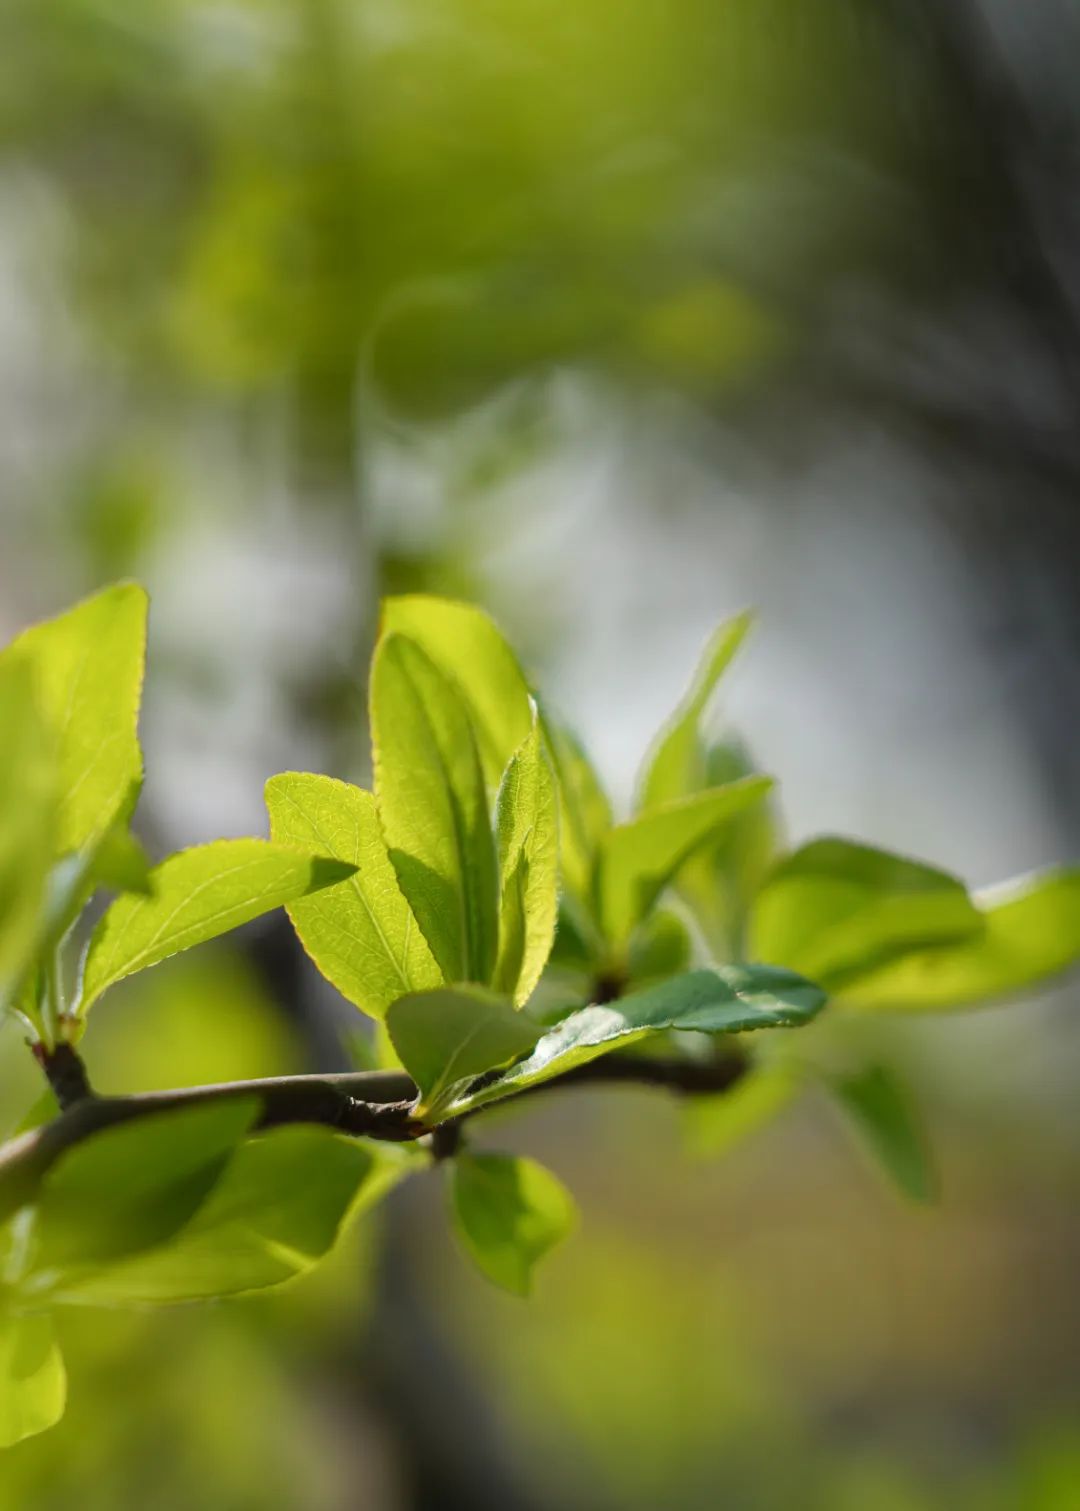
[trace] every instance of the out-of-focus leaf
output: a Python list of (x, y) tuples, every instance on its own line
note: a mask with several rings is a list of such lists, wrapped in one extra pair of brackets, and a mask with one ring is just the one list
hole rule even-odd
[(701, 846), (718, 837), (724, 825), (753, 804), (760, 802), (773, 785), (770, 777), (754, 776), (658, 807), (612, 829), (605, 838), (600, 857), (598, 880), (601, 920), (606, 937), (615, 948), (625, 944), (633, 930), (690, 855)]
[(8, 654), (0, 658), (0, 1012), (14, 997), (42, 936), (48, 874), (55, 817), (55, 778), (50, 740), (39, 715), (35, 701), (32, 669), (28, 657)]
[(840, 989), (850, 980), (897, 955), (925, 945), (977, 935), (982, 930), (979, 914), (960, 880), (936, 868), (847, 840), (829, 837), (813, 841), (781, 861), (764, 881), (756, 900), (751, 921), (750, 952), (753, 958), (775, 961), (807, 974), (829, 989)]
[(219, 1181), (189, 1222), (163, 1245), (106, 1267), (93, 1269), (59, 1290), (54, 1299), (68, 1303), (114, 1305), (177, 1302), (228, 1295), (278, 1285), (306, 1272), (332, 1248), (347, 1217), (374, 1204), (409, 1168), (410, 1162), (399, 1149), (383, 1150), (317, 1126), (291, 1126), (271, 1130), (237, 1148)]
[(56, 740), (59, 806), (54, 849), (59, 854), (80, 849), (101, 836), (117, 819), (129, 816), (142, 780), (142, 761), (137, 731), (146, 645), (147, 595), (139, 585), (127, 583), (108, 588), (57, 617), (26, 629), (0, 658), (25, 654), (32, 662), (40, 711)]
[(166, 1241), (189, 1220), (217, 1183), (231, 1154), (257, 1117), (260, 1102), (252, 1095), (148, 1115), (104, 1129), (69, 1149), (45, 1175), (37, 1199), (34, 1235), (24, 1287), (36, 1293), (55, 1284), (58, 1272), (132, 1255)]
[(150, 877), (151, 865), (141, 844), (124, 824), (117, 824), (108, 830), (99, 843), (90, 864), (90, 878), (94, 883), (116, 891), (152, 895), (153, 889)]
[(493, 985), (520, 1005), (528, 1000), (540, 977), (552, 948), (558, 907), (558, 832), (554, 778), (536, 725), (510, 761), (499, 790), (496, 817), (497, 844), (500, 873), (500, 907), (499, 950)]
[(454, 1160), (451, 1172), (451, 1196), (455, 1230), (466, 1251), (489, 1280), (516, 1295), (527, 1296), (531, 1290), (533, 1270), (537, 1262), (572, 1231), (576, 1218), (576, 1206), (569, 1192), (548, 1169), (532, 1160), (496, 1154), (461, 1154)]
[(541, 705), (540, 720), (557, 778), (559, 807), (560, 866), (566, 888), (573, 900), (582, 927), (595, 926), (595, 871), (601, 845), (612, 824), (610, 804), (599, 778), (578, 738)]
[(560, 1075), (613, 1050), (624, 1048), (661, 1030), (682, 1029), (710, 1033), (732, 1033), (756, 1029), (798, 1027), (809, 1021), (825, 1003), (825, 993), (802, 977), (781, 968), (757, 966), (729, 966), (687, 973), (641, 992), (629, 994), (608, 1005), (593, 1005), (569, 1014), (540, 1039), (532, 1053), (493, 1080), (462, 1089), (449, 1105), (454, 1114), (500, 1099)]
[(402, 890), (447, 981), (488, 983), (496, 960), (498, 926), (497, 869), (485, 781), (466, 704), (457, 689), (418, 646), (397, 633), (380, 640), (371, 671), (371, 703), (376, 799), (385, 841)]
[(402, 997), (389, 1008), (386, 1021), (392, 1041), (402, 1064), (421, 1092), (420, 1112), (429, 1112), (446, 1100), (448, 1093), (461, 1082), (507, 1064), (534, 1047), (544, 1032), (541, 1026), (515, 1010), (508, 1000), (486, 992), (443, 989)]
[(692, 953), (692, 943), (686, 925), (674, 912), (658, 910), (651, 914), (632, 936), (628, 959), (627, 972), (630, 982), (643, 985), (654, 980), (682, 973), (688, 970)]
[(834, 1096), (866, 1148), (903, 1194), (918, 1202), (932, 1202), (938, 1194), (938, 1179), (923, 1132), (918, 1122), (909, 1092), (893, 1071), (882, 1066), (871, 1066), (853, 1075), (833, 1079), (829, 1084)]
[(703, 1157), (719, 1156), (772, 1121), (787, 1109), (805, 1086), (805, 1075), (788, 1063), (777, 1061), (753, 1066), (730, 1090), (718, 1095), (688, 1098), (683, 1105), (682, 1116), (687, 1146), (692, 1154)]
[(287, 910), (304, 948), (320, 970), (342, 995), (372, 1017), (381, 1018), (389, 1004), (404, 994), (441, 986), (443, 977), (401, 889), (387, 852), (372, 795), (354, 786), (320, 775), (285, 773), (270, 779), (264, 791), (274, 840), (315, 851), (355, 866), (354, 874), (338, 884), (289, 903)]
[(660, 734), (646, 761), (639, 782), (638, 810), (647, 810), (699, 791), (705, 784), (705, 750), (700, 727), (703, 716), (721, 678), (744, 640), (753, 621), (753, 615), (744, 612), (721, 624), (710, 637), (689, 689)]
[(1047, 871), (975, 894), (983, 926), (973, 937), (909, 953), (845, 982), (838, 993), (840, 1000), (863, 1010), (907, 1012), (942, 1011), (998, 1001), (1033, 990), (1075, 966), (1080, 960), (1080, 868), (1062, 868)]
[(174, 854), (150, 872), (151, 896), (124, 895), (114, 901), (101, 918), (90, 941), (83, 977), (81, 1009), (85, 1013), (110, 986), (175, 954), (223, 934), (272, 909), (349, 877), (355, 868), (350, 864), (259, 839), (239, 839), (214, 842)]
[(528, 686), (513, 651), (490, 616), (474, 605), (436, 597), (417, 594), (387, 598), (382, 604), (382, 622), (385, 634), (400, 633), (421, 648), (436, 666), (456, 684), (470, 706), (486, 780), (494, 789), (512, 756), (529, 736), (533, 716)]
[(51, 1318), (45, 1314), (10, 1314), (3, 1311), (0, 1315), (0, 1448), (6, 1448), (56, 1425), (63, 1415), (66, 1401), (66, 1377), (62, 1357), (56, 1343)]

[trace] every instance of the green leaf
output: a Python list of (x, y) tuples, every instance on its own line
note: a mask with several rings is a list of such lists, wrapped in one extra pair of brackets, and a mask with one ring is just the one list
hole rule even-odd
[(506, 1097), (563, 1074), (613, 1050), (622, 1049), (659, 1031), (679, 1029), (710, 1033), (731, 1033), (756, 1029), (798, 1027), (809, 1021), (825, 1003), (825, 994), (813, 984), (782, 968), (733, 965), (691, 972), (645, 990), (627, 995), (608, 1005), (594, 1005), (572, 1012), (541, 1038), (527, 1058), (518, 1061), (498, 1078), (462, 1089), (448, 1105), (453, 1115)]
[(420, 648), (400, 635), (390, 634), (379, 642), (372, 667), (371, 702), (376, 799), (385, 841), (402, 890), (447, 981), (489, 983), (495, 964), (497, 945), (497, 869), (485, 781), (466, 704), (456, 688)]
[(115, 891), (137, 893), (148, 896), (153, 895), (153, 886), (151, 880), (151, 864), (141, 844), (124, 824), (116, 824), (105, 833), (97, 847), (89, 867), (90, 879), (96, 884)]
[(709, 640), (689, 689), (660, 734), (647, 760), (639, 782), (638, 811), (645, 811), (698, 791), (705, 785), (705, 751), (701, 735), (701, 723), (720, 679), (742, 644), (753, 622), (753, 615), (745, 611), (720, 625)]
[(658, 910), (653, 912), (635, 932), (631, 941), (627, 965), (628, 980), (635, 985), (645, 985), (657, 980), (686, 972), (689, 968), (692, 952), (692, 942), (686, 926), (676, 914), (666, 910)]
[(385, 599), (382, 605), (382, 626), (385, 634), (399, 633), (420, 647), (440, 671), (454, 682), (470, 706), (486, 782), (494, 790), (515, 750), (528, 738), (533, 719), (529, 688), (514, 653), (490, 616), (474, 605), (426, 595), (407, 595)]
[(125, 583), (104, 590), (58, 617), (31, 627), (16, 639), (0, 660), (14, 654), (26, 654), (33, 662), (40, 710), (57, 741), (59, 811), (55, 838), (56, 854), (78, 850), (99, 837), (118, 819), (130, 815), (143, 777), (137, 728), (146, 646), (147, 595), (137, 584)]
[(166, 1241), (188, 1221), (218, 1181), (231, 1154), (260, 1111), (257, 1096), (235, 1098), (142, 1116), (95, 1133), (63, 1154), (46, 1174), (38, 1191), (29, 1273), (22, 1281), (24, 1289), (35, 1294), (55, 1286), (59, 1273), (77, 1266), (95, 1265), (137, 1253)]
[(387, 852), (372, 795), (354, 786), (320, 775), (284, 773), (268, 781), (265, 792), (273, 840), (318, 852), (353, 865), (354, 874), (338, 884), (289, 903), (287, 910), (302, 944), (320, 971), (350, 1001), (373, 1018), (381, 1019), (390, 1004), (404, 994), (440, 986), (444, 979), (401, 889)]
[(754, 776), (658, 807), (610, 831), (602, 848), (598, 876), (601, 919), (606, 937), (616, 947), (622, 946), (688, 857), (701, 846), (717, 838), (726, 823), (763, 798), (773, 785), (770, 777)]
[(845, 983), (838, 996), (844, 1004), (867, 1010), (908, 1012), (939, 1011), (982, 1005), (1029, 992), (1080, 963), (1080, 868), (1062, 868), (1028, 876), (976, 894), (983, 930), (973, 937), (904, 955)]
[(533, 1266), (571, 1231), (577, 1218), (573, 1198), (552, 1173), (533, 1160), (495, 1154), (461, 1154), (453, 1162), (451, 1173), (451, 1199), (455, 1231), (466, 1251), (490, 1281), (522, 1298), (531, 1292)]
[(805, 1086), (805, 1075), (797, 1068), (782, 1060), (753, 1066), (730, 1090), (715, 1096), (699, 1096), (687, 1099), (683, 1108), (682, 1119), (687, 1145), (692, 1154), (702, 1157), (714, 1157), (723, 1154), (782, 1114), (792, 1103)]
[(332, 1248), (347, 1218), (373, 1205), (410, 1167), (410, 1160), (398, 1149), (384, 1151), (317, 1126), (290, 1126), (271, 1130), (237, 1147), (220, 1179), (193, 1217), (166, 1244), (104, 1268), (97, 1268), (63, 1286), (53, 1299), (70, 1304), (102, 1305), (163, 1304), (224, 1296), (279, 1285), (308, 1271)]
[(560, 867), (566, 889), (576, 904), (575, 913), (579, 915), (582, 927), (595, 923), (595, 873), (601, 845), (612, 824), (610, 804), (599, 778), (576, 736), (540, 703), (540, 721), (556, 775), (559, 811)]
[(400, 998), (389, 1008), (386, 1020), (390, 1036), (403, 1066), (421, 1091), (419, 1113), (428, 1114), (446, 1100), (447, 1094), (462, 1082), (504, 1065), (533, 1048), (543, 1033), (541, 1026), (516, 1011), (507, 1000), (486, 992), (443, 989)]
[(500, 871), (500, 915), (499, 948), (493, 985), (521, 1005), (531, 996), (552, 949), (558, 908), (558, 831), (554, 779), (537, 725), (510, 761), (499, 790), (496, 814), (497, 847)]
[(26, 656), (0, 656), (0, 896), (0, 1012), (16, 995), (42, 937), (48, 873), (51, 858), (55, 815), (55, 794), (51, 744), (36, 707), (31, 664)]
[(927, 865), (840, 838), (826, 837), (809, 843), (780, 862), (763, 883), (755, 904), (750, 929), (750, 952), (753, 958), (774, 961), (805, 973), (831, 990), (898, 954), (925, 945), (971, 936), (981, 931), (980, 917), (963, 884), (952, 875)]
[(0, 1315), (0, 1448), (6, 1448), (54, 1426), (63, 1416), (66, 1402), (66, 1377), (62, 1357), (55, 1340), (51, 1318), (44, 1314), (4, 1314)]
[(349, 877), (354, 867), (342, 861), (315, 856), (258, 838), (215, 841), (172, 855), (149, 874), (152, 896), (121, 895), (104, 913), (92, 935), (84, 968), (81, 1005), (84, 1014), (110, 986), (179, 952), (216, 937), (283, 904)]
[(938, 1178), (909, 1094), (894, 1072), (882, 1066), (871, 1066), (852, 1075), (834, 1079), (828, 1085), (864, 1146), (904, 1195), (917, 1202), (932, 1202), (938, 1196)]

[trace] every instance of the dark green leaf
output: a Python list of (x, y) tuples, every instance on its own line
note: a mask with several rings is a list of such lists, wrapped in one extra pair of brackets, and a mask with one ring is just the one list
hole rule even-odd
[(451, 1195), (455, 1229), (462, 1245), (483, 1273), (495, 1284), (521, 1297), (530, 1294), (534, 1265), (571, 1231), (576, 1219), (576, 1207), (568, 1191), (547, 1169), (532, 1160), (492, 1154), (462, 1154), (454, 1160), (451, 1171)]

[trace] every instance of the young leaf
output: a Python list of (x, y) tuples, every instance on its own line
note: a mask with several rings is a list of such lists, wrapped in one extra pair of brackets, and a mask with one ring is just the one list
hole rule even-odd
[(350, 876), (355, 867), (342, 861), (316, 856), (257, 838), (216, 841), (174, 854), (149, 873), (152, 896), (121, 895), (104, 913), (91, 938), (83, 975), (81, 1010), (84, 1014), (108, 988), (123, 978), (154, 965), (179, 952), (216, 937), (279, 906)]
[(128, 583), (108, 588), (53, 619), (26, 629), (0, 659), (24, 653), (33, 663), (40, 710), (57, 741), (59, 811), (55, 839), (56, 854), (80, 849), (100, 836), (118, 819), (131, 813), (143, 775), (137, 727), (145, 655), (147, 598), (142, 587)]
[(0, 924), (0, 1011), (14, 998), (41, 937), (55, 816), (55, 795), (51, 745), (36, 707), (31, 666), (26, 657), (9, 655), (0, 658)]
[(908, 1012), (939, 1011), (981, 1005), (1029, 992), (1080, 963), (1080, 867), (1045, 871), (977, 894), (983, 929), (972, 937), (903, 955), (846, 982), (838, 995), (844, 1004), (867, 1010)]
[(765, 880), (756, 899), (751, 923), (750, 952), (753, 958), (776, 961), (804, 973), (833, 990), (896, 955), (921, 946), (973, 936), (981, 931), (981, 919), (961, 881), (936, 868), (844, 839), (828, 837), (811, 842), (781, 861)]
[(51, 1318), (45, 1314), (12, 1314), (0, 1312), (0, 1448), (6, 1448), (56, 1425), (63, 1415), (66, 1399), (66, 1377), (62, 1358), (55, 1340)]
[(626, 1047), (661, 1030), (680, 1029), (709, 1033), (731, 1033), (762, 1028), (798, 1027), (809, 1021), (825, 1003), (825, 993), (802, 977), (781, 968), (735, 965), (687, 973), (651, 988), (627, 995), (608, 1005), (593, 1005), (569, 1014), (539, 1040), (531, 1054), (516, 1063), (496, 1079), (461, 1089), (447, 1105), (454, 1114), (506, 1097), (563, 1074), (606, 1053)]
[(598, 776), (576, 736), (540, 703), (540, 722), (556, 774), (559, 812), (560, 866), (566, 889), (573, 901), (583, 927), (594, 925), (595, 875), (600, 847), (612, 824), (610, 804)]
[(459, 1083), (505, 1065), (531, 1049), (543, 1035), (542, 1027), (513, 1009), (509, 1001), (486, 992), (442, 989), (403, 997), (389, 1007), (386, 1020), (389, 1033), (402, 1064), (421, 1092), (419, 1111), (426, 1114), (441, 1104)]
[(768, 777), (754, 776), (659, 807), (611, 830), (602, 846), (599, 868), (600, 915), (606, 937), (614, 947), (622, 946), (688, 857), (701, 846), (717, 838), (726, 823), (765, 796), (773, 784)]
[(519, 1006), (528, 1000), (539, 979), (552, 948), (558, 905), (558, 835), (554, 780), (537, 725), (510, 761), (499, 790), (496, 815), (497, 844), (500, 872), (500, 911), (499, 950), (493, 984), (496, 990), (510, 995)]
[(491, 979), (497, 950), (497, 872), (486, 787), (467, 708), (460, 693), (418, 646), (400, 635), (390, 634), (379, 642), (372, 667), (371, 702), (376, 799), (385, 841), (402, 890), (447, 981), (487, 983)]
[(126, 1257), (166, 1241), (188, 1221), (218, 1181), (229, 1158), (258, 1115), (258, 1098), (242, 1097), (155, 1114), (107, 1128), (69, 1149), (45, 1175), (38, 1194), (29, 1274), (21, 1279), (26, 1290), (36, 1293), (53, 1285), (58, 1272)]
[(783, 1113), (805, 1086), (805, 1075), (787, 1062), (778, 1061), (756, 1065), (729, 1090), (719, 1095), (694, 1097), (686, 1100), (682, 1117), (687, 1146), (692, 1154), (701, 1157), (713, 1157), (723, 1154)]
[(719, 681), (739, 649), (753, 622), (753, 615), (745, 612), (721, 624), (710, 638), (689, 689), (660, 735), (646, 762), (639, 784), (638, 811), (645, 811), (700, 790), (705, 784), (705, 755), (700, 728), (703, 717)]
[(925, 1203), (935, 1200), (938, 1193), (938, 1179), (922, 1130), (919, 1126), (909, 1094), (894, 1072), (882, 1066), (872, 1066), (855, 1074), (833, 1080), (829, 1088), (866, 1148), (903, 1194), (915, 1201)]
[(573, 1198), (552, 1173), (533, 1160), (494, 1154), (461, 1154), (453, 1162), (451, 1173), (451, 1198), (455, 1230), (466, 1251), (490, 1281), (522, 1298), (530, 1293), (534, 1265), (572, 1230), (577, 1216)]
[(385, 599), (382, 605), (382, 625), (385, 635), (399, 633), (420, 647), (434, 664), (456, 684), (470, 706), (486, 780), (491, 789), (497, 785), (512, 755), (527, 738), (532, 724), (532, 708), (528, 687), (514, 653), (489, 615), (474, 605), (426, 595), (407, 595)]
[(150, 877), (151, 865), (142, 845), (124, 824), (116, 824), (105, 833), (93, 854), (89, 869), (90, 879), (93, 883), (116, 891), (137, 893), (148, 896), (154, 894)]
[(332, 1248), (347, 1217), (371, 1206), (408, 1170), (409, 1160), (400, 1149), (383, 1150), (317, 1126), (290, 1126), (271, 1130), (237, 1148), (218, 1183), (190, 1220), (165, 1244), (102, 1268), (95, 1268), (65, 1283), (52, 1299), (69, 1304), (104, 1305), (164, 1304), (223, 1296), (275, 1286), (306, 1272)]
[(356, 871), (343, 882), (291, 902), (286, 910), (305, 949), (318, 968), (343, 996), (369, 1015), (379, 1020), (391, 1003), (404, 994), (441, 986), (443, 977), (401, 889), (387, 852), (372, 795), (354, 786), (320, 775), (284, 773), (267, 782), (265, 794), (273, 840), (318, 852), (353, 865)]

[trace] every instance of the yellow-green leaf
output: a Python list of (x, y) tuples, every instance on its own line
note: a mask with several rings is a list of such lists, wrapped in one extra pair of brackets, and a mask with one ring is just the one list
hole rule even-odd
[(491, 979), (497, 951), (497, 868), (485, 780), (466, 703), (456, 687), (417, 645), (397, 633), (381, 639), (372, 666), (371, 703), (376, 800), (385, 842), (401, 888), (447, 981), (487, 983)]
[(55, 618), (32, 627), (21, 634), (0, 660), (14, 654), (26, 654), (33, 664), (40, 710), (57, 743), (59, 809), (55, 837), (56, 854), (77, 850), (100, 837), (117, 819), (131, 814), (143, 775), (137, 727), (145, 658), (147, 595), (137, 584), (125, 583), (106, 589)]
[(27, 657), (8, 655), (0, 658), (0, 926), (0, 1010), (14, 998), (43, 933), (47, 883), (55, 817), (55, 792), (51, 742), (37, 710), (31, 666)]
[(6, 1448), (50, 1428), (62, 1418), (66, 1402), (66, 1378), (62, 1357), (56, 1343), (51, 1318), (44, 1313), (12, 1314), (0, 1312), (0, 1448)]
[(152, 896), (121, 895), (104, 913), (92, 935), (83, 973), (81, 1011), (85, 1012), (114, 983), (182, 951), (216, 937), (275, 908), (350, 876), (353, 865), (256, 838), (216, 841), (174, 854), (149, 873)]
[(493, 985), (521, 1005), (531, 996), (551, 952), (558, 909), (558, 827), (554, 779), (538, 726), (534, 728), (510, 761), (499, 790), (496, 815), (497, 844), (500, 872), (499, 949)]
[(508, 1000), (477, 988), (470, 991), (441, 989), (400, 998), (389, 1008), (386, 1021), (391, 1039), (403, 1066), (420, 1089), (419, 1113), (426, 1115), (446, 1101), (461, 1083), (508, 1064), (533, 1048), (543, 1035), (543, 1028), (525, 1015), (516, 1012)]
[(560, 871), (577, 921), (582, 928), (595, 930), (595, 874), (601, 846), (613, 822), (610, 803), (597, 774), (578, 738), (541, 703), (540, 720), (557, 779), (559, 814)]
[(576, 1220), (576, 1206), (570, 1194), (551, 1172), (533, 1160), (497, 1154), (462, 1154), (455, 1159), (451, 1170), (451, 1199), (455, 1230), (467, 1253), (490, 1281), (522, 1298), (530, 1293), (534, 1265), (571, 1232)]
[(938, 1195), (938, 1176), (910, 1094), (894, 1071), (874, 1064), (851, 1075), (834, 1078), (830, 1083), (830, 1089), (857, 1137), (874, 1160), (906, 1197), (921, 1203), (933, 1202)]
[(390, 1004), (404, 994), (441, 986), (443, 976), (400, 888), (384, 842), (373, 795), (354, 786), (322, 775), (286, 773), (271, 778), (264, 789), (273, 839), (347, 862), (357, 869), (346, 880), (290, 903), (287, 910), (302, 944), (318, 968), (346, 999), (374, 1018), (381, 1018)]

